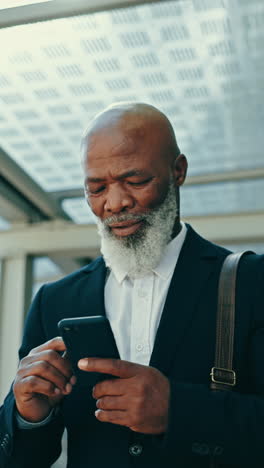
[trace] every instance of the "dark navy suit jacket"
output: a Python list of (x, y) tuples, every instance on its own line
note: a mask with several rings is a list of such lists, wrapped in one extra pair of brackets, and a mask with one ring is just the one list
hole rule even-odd
[[(157, 436), (137, 434), (124, 427), (100, 422), (94, 416), (95, 404), (89, 389), (76, 386), (71, 394), (64, 399), (59, 412), (47, 426), (32, 430), (18, 430), (14, 419), (14, 398), (11, 390), (0, 410), (0, 468), (47, 468), (59, 457), (61, 435), (66, 425), (68, 435), (68, 468), (102, 468), (106, 466), (117, 468), (137, 467), (142, 468), (207, 468), (214, 458), (220, 466), (254, 468), (264, 466), (264, 301), (263, 287), (264, 256), (250, 255), (243, 258), (239, 267), (236, 300), (236, 314), (234, 366), (238, 376), (238, 387), (232, 392), (221, 391), (213, 392), (209, 390), (210, 372), (214, 360), (217, 290), (220, 269), (228, 251), (205, 240), (188, 227), (187, 235), (171, 282), (155, 342), (150, 364), (169, 377), (171, 384), (171, 394), (169, 414), (169, 425), (166, 434)], [(104, 314), (104, 288), (106, 269), (103, 259), (99, 258), (89, 265), (57, 282), (43, 286), (35, 298), (27, 318), (20, 357), (27, 355), (32, 348), (58, 335), (57, 322), (66, 317)]]

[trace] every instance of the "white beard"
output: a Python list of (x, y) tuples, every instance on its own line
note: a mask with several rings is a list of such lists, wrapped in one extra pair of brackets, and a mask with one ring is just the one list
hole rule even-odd
[[(175, 187), (171, 176), (167, 195), (163, 202), (156, 208), (145, 214), (139, 215), (125, 214), (116, 216), (112, 216), (104, 221), (97, 219), (98, 231), (101, 237), (101, 252), (104, 258), (106, 265), (115, 272), (126, 272), (131, 279), (147, 276), (159, 263), (165, 248), (171, 239), (176, 217), (178, 214), (178, 210)], [(134, 234), (124, 237), (119, 238), (112, 233), (108, 225), (115, 222), (127, 221), (132, 219), (144, 219), (144, 224)]]

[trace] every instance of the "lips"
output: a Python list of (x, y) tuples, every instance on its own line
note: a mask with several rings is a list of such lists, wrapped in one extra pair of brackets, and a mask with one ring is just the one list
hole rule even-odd
[(132, 220), (130, 221), (126, 221), (122, 222), (109, 225), (109, 226), (111, 229), (114, 228), (123, 228), (131, 226), (136, 224), (141, 223), (141, 220)]
[(133, 234), (135, 232), (139, 229), (143, 222), (143, 220), (139, 220), (135, 221), (136, 220), (132, 220), (130, 221), (126, 221), (109, 225), (109, 227), (115, 235), (121, 237)]

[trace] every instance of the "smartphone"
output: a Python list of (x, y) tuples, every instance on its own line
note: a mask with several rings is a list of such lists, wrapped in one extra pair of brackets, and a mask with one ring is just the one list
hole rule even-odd
[(73, 372), (77, 378), (77, 385), (93, 386), (98, 382), (115, 376), (100, 373), (83, 371), (78, 366), (78, 361), (82, 358), (89, 357), (113, 358), (118, 359), (120, 358), (112, 330), (108, 319), (104, 316), (90, 316), (88, 317), (82, 317), (62, 319), (58, 324), (58, 328), (66, 346), (67, 352), (72, 366)]

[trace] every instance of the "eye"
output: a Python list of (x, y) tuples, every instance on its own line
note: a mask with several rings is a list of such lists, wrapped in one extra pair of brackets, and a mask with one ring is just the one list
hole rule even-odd
[(85, 190), (85, 192), (87, 195), (91, 194), (95, 194), (99, 193), (104, 190), (105, 186), (101, 186), (97, 188), (88, 188), (88, 186)]
[(134, 186), (140, 186), (145, 184), (151, 181), (152, 180), (152, 176), (151, 178), (145, 179), (141, 181), (135, 182), (128, 181), (128, 184)]

